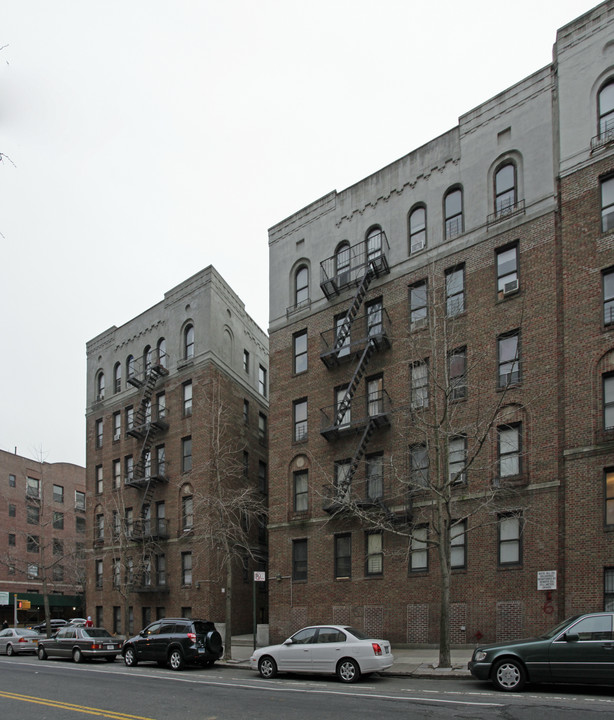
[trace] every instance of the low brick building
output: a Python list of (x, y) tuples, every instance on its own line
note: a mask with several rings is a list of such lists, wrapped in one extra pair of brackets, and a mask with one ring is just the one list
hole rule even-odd
[[(112, 327), (87, 344), (87, 485), (88, 501), (87, 594), (88, 611), (101, 624), (116, 632), (133, 633), (157, 618), (178, 616), (199, 617), (222, 623), (226, 621), (226, 589), (232, 590), (232, 627), (235, 632), (249, 632), (252, 627), (252, 571), (265, 569), (265, 527), (248, 514), (236, 520), (247, 525), (244, 557), (234, 557), (232, 582), (228, 583), (221, 545), (211, 518), (217, 479), (222, 486), (256, 490), (261, 502), (266, 496), (267, 475), (268, 373), (268, 338), (246, 313), (243, 303), (211, 266), (164, 294), (163, 300), (120, 327)], [(266, 596), (263, 585), (258, 586), (258, 622), (266, 622)]]
[(44, 620), (45, 589), (47, 595), (51, 617), (69, 618), (81, 615), (85, 582), (83, 563), (85, 554), (86, 520), (85, 468), (71, 463), (58, 462), (48, 463), (0, 450), (0, 474), (2, 486), (0, 494), (0, 515), (3, 519), (0, 540), (0, 591), (9, 592), (10, 606), (0, 605), (0, 618), (13, 624), (15, 595), (30, 604), (30, 608), (18, 610), (18, 623), (34, 623)]
[[(433, 643), (439, 640), (442, 583), (440, 546), (450, 547), (450, 623), (452, 643), (506, 639), (539, 632), (569, 613), (610, 607), (614, 600), (614, 123), (614, 2), (608, 1), (558, 31), (552, 63), (460, 117), (458, 126), (342, 192), (333, 191), (269, 229), (271, 391), (269, 533), (271, 638), (277, 641), (306, 623), (348, 622), (394, 642)], [(445, 513), (437, 504), (449, 492)]]

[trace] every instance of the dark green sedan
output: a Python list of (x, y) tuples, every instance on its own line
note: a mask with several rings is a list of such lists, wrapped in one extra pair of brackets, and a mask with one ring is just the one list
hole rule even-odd
[(490, 680), (502, 691), (520, 691), (526, 683), (588, 683), (608, 685), (614, 684), (614, 613), (601, 612), (572, 616), (539, 638), (489, 644), (476, 647), (468, 667), (473, 676), (481, 680)]

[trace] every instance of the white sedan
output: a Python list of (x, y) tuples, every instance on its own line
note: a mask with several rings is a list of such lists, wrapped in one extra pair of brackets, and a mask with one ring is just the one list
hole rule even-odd
[(251, 668), (258, 671), (264, 679), (274, 678), (278, 672), (299, 672), (336, 674), (339, 680), (346, 683), (356, 682), (362, 675), (382, 671), (391, 667), (394, 661), (389, 641), (371, 638), (362, 631), (348, 626), (330, 625), (305, 627), (286, 640), (283, 644), (265, 647), (255, 650), (250, 659)]

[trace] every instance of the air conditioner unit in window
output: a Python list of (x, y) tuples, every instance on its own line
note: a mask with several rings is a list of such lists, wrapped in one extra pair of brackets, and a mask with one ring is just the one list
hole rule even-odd
[(417, 330), (427, 326), (427, 318), (421, 318), (417, 320), (413, 322), (412, 321), (411, 328), (413, 330)]
[(504, 284), (503, 294), (506, 295), (512, 294), (518, 291), (519, 287), (518, 279), (516, 279), (511, 281)]
[(120, 432), (116, 432), (113, 437), (114, 442), (115, 441), (119, 441), (121, 436), (121, 434)]
[(410, 249), (411, 254), (415, 253), (422, 250), (425, 246), (425, 242), (421, 239), (416, 241), (411, 244), (411, 251)]

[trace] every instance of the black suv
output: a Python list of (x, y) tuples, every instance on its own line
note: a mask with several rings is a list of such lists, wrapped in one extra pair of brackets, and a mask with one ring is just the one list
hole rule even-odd
[(127, 640), (123, 645), (122, 653), (126, 666), (133, 667), (140, 661), (156, 661), (161, 668), (169, 665), (174, 670), (180, 670), (188, 663), (211, 665), (222, 656), (223, 652), (221, 636), (212, 622), (182, 618), (164, 618), (150, 624), (137, 635)]

